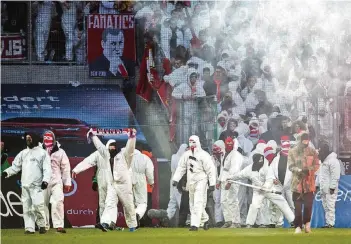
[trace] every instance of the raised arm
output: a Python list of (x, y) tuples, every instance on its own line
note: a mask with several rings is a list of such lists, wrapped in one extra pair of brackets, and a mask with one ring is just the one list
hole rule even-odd
[(129, 138), (128, 140), (124, 151), (124, 155), (126, 162), (128, 166), (128, 168), (130, 168), (132, 161), (134, 153), (136, 142), (136, 131), (137, 130), (133, 129), (129, 132), (128, 136)]

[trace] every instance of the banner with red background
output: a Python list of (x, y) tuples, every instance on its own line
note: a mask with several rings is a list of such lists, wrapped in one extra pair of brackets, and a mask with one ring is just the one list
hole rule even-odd
[(19, 33), (18, 34), (2, 35), (1, 38), (1, 60), (5, 61), (12, 60), (22, 60), (26, 59), (26, 38)]
[[(135, 29), (134, 14), (92, 14), (87, 17), (87, 39), (88, 55), (89, 73), (90, 77), (111, 78), (127, 78), (135, 76), (136, 49), (135, 44)], [(103, 38), (103, 31), (110, 29), (106, 33), (110, 37), (104, 41)], [(122, 32), (122, 38), (119, 38), (118, 29)]]

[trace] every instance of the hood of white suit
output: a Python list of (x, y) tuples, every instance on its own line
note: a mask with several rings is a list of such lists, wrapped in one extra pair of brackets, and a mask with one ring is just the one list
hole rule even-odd
[(114, 142), (117, 142), (115, 140), (111, 139), (106, 143), (106, 147), (108, 150), (109, 145)]
[(187, 144), (184, 144), (180, 145), (180, 146), (176, 154), (178, 156), (184, 155), (182, 154), (185, 152), (188, 147), (188, 145)]
[(195, 142), (196, 146), (196, 150), (201, 150), (202, 149), (201, 146), (200, 141), (198, 136), (194, 135), (192, 135), (191, 137), (190, 135), (189, 141), (192, 140)]
[(222, 153), (225, 154), (225, 143), (221, 140), (217, 140), (219, 141), (214, 142), (214, 146), (215, 145), (220, 148), (221, 148)]

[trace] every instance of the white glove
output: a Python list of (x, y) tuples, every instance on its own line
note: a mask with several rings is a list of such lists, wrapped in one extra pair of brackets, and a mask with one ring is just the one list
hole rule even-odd
[(135, 137), (137, 133), (136, 128), (135, 130), (134, 128), (130, 130), (128, 135), (130, 139), (131, 138), (134, 138)]
[(91, 137), (94, 135), (96, 135), (96, 131), (91, 128), (90, 129), (87, 133), (87, 140), (89, 145), (91, 142)]

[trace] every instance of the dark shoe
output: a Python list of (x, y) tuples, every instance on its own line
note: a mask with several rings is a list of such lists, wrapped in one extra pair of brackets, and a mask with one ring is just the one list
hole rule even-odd
[(25, 234), (35, 234), (35, 232), (29, 231), (28, 230), (23, 233)]
[(129, 228), (130, 233), (131, 232), (134, 232), (138, 230), (135, 228)]
[(95, 228), (100, 229), (100, 223), (96, 224), (95, 223)]
[(215, 226), (217, 228), (221, 228), (224, 224), (224, 223), (222, 220), (221, 222), (217, 222)]
[(225, 222), (223, 226), (220, 228), (230, 228), (232, 224), (232, 221), (227, 221), (229, 222)]
[(47, 231), (45, 227), (40, 227), (39, 230), (39, 234), (43, 234), (47, 233)]
[(62, 228), (57, 228), (57, 233), (61, 233), (64, 234), (66, 233), (66, 230)]
[(136, 228), (137, 230), (140, 226), (140, 218), (139, 214), (136, 214), (137, 226)]
[(270, 224), (269, 223), (268, 228), (276, 228), (276, 225), (274, 224)]
[(189, 231), (198, 231), (198, 227), (192, 226), (189, 228)]
[(105, 223), (103, 223), (99, 225), (99, 229), (103, 231), (103, 232), (107, 232), (109, 229), (109, 225)]
[(204, 223), (203, 229), (207, 231), (208, 230), (210, 229), (210, 226), (208, 221)]
[(111, 222), (108, 228), (110, 230), (115, 230), (116, 226), (117, 225), (113, 222)]

